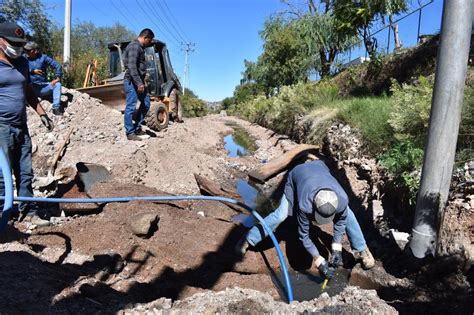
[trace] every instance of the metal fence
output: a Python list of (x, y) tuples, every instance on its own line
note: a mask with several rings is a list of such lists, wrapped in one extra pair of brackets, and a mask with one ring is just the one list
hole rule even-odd
[[(438, 21), (432, 21), (432, 14), (429, 18), (423, 14), (428, 10), (433, 10), (435, 5), (439, 5), (439, 1), (431, 0), (424, 1), (417, 1), (417, 7), (410, 10), (402, 15), (394, 17), (392, 24), (389, 24), (388, 17), (375, 21), (370, 31), (370, 37), (376, 44), (377, 51), (380, 53), (389, 53), (393, 52), (395, 48), (393, 31), (391, 25), (398, 25), (398, 33), (402, 44), (402, 48), (412, 47), (419, 43), (425, 35), (432, 35), (439, 31), (439, 27), (430, 34), (423, 33), (424, 26), (436, 24), (441, 25), (441, 11), (439, 14)], [(336, 62), (339, 66), (344, 65), (345, 67), (363, 62), (368, 59), (368, 54), (361, 38), (357, 44), (353, 46), (347, 51), (339, 54), (336, 58)]]

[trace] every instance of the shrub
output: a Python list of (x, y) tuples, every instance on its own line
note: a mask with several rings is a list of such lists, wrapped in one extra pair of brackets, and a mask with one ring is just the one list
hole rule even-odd
[(192, 93), (187, 91), (185, 95), (183, 96), (181, 101), (183, 106), (183, 115), (186, 117), (198, 117), (205, 116), (208, 112), (207, 104)]
[(391, 99), (387, 97), (368, 97), (364, 98), (355, 98), (341, 103), (342, 107), (337, 116), (340, 119), (357, 128), (360, 132), (367, 147), (366, 146), (367, 151), (375, 155), (382, 152), (389, 147), (393, 140), (393, 130), (389, 123), (387, 122), (393, 109), (393, 103)]
[(420, 77), (417, 85), (412, 85), (404, 84), (400, 85), (393, 79), (391, 88), (393, 104), (393, 110), (389, 122), (395, 131), (396, 136), (399, 140), (406, 139), (410, 139), (419, 140), (424, 138), (427, 133), (433, 88), (429, 81), (424, 77)]
[(420, 182), (420, 170), (423, 159), (423, 150), (420, 145), (415, 143), (410, 140), (404, 140), (399, 142), (391, 149), (379, 157), (379, 162), (387, 168), (389, 172), (393, 175), (396, 186), (408, 188), (408, 200), (411, 205), (416, 202), (416, 194), (419, 188)]
[(474, 92), (474, 87), (468, 85), (465, 89), (464, 97), (464, 101), (457, 145), (456, 162), (457, 166), (462, 166), (466, 162), (470, 160), (474, 159)]

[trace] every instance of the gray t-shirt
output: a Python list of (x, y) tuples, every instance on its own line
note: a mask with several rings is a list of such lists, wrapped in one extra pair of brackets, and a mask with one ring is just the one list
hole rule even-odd
[(12, 60), (12, 65), (0, 60), (0, 124), (4, 124), (18, 127), (26, 125), (26, 86), (30, 81), (28, 63), (27, 59), (23, 57), (21, 57)]

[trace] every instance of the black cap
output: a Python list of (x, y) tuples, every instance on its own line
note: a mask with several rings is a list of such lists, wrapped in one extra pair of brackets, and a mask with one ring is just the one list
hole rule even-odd
[(0, 37), (4, 38), (10, 42), (16, 44), (22, 44), (26, 43), (25, 34), (24, 30), (19, 26), (15, 23), (10, 22), (6, 22), (4, 23), (0, 23)]

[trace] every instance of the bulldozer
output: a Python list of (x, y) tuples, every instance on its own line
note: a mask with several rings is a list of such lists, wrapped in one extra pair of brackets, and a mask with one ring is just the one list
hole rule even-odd
[[(145, 80), (146, 87), (150, 96), (151, 104), (150, 108), (145, 118), (145, 124), (152, 130), (159, 131), (167, 128), (170, 120), (178, 122), (182, 122), (182, 106), (180, 100), (180, 94), (182, 87), (176, 74), (174, 73), (168, 51), (165, 43), (155, 39), (150, 47), (145, 48), (146, 75)], [(76, 90), (101, 100), (104, 105), (111, 107), (124, 113), (126, 102), (126, 98), (123, 86), (124, 75), (123, 52), (130, 42), (108, 43), (109, 55), (109, 78), (102, 81), (100, 85), (92, 86), (87, 86), (87, 76), (93, 72), (88, 69), (84, 83), (84, 87)]]

